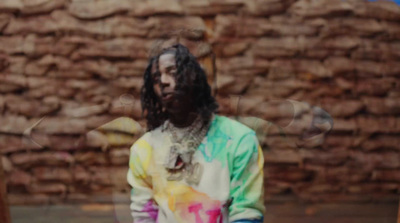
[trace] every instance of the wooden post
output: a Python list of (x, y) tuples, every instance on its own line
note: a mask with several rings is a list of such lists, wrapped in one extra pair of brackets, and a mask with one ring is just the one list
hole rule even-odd
[(7, 198), (5, 180), (5, 175), (3, 170), (2, 159), (0, 155), (0, 222), (5, 223), (11, 223), (11, 220), (9, 208)]

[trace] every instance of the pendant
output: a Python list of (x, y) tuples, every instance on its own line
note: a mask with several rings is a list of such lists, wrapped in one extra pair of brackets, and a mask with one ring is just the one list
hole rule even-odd
[(191, 164), (185, 165), (183, 169), (169, 170), (168, 171), (167, 181), (179, 181), (183, 179), (185, 179), (188, 184), (191, 184), (198, 185), (201, 179), (203, 172), (203, 166), (199, 163), (194, 163), (196, 164)]
[(186, 175), (187, 177), (185, 178), (188, 184), (195, 184), (195, 185), (199, 184), (200, 181), (203, 173), (203, 167), (200, 163), (196, 163), (194, 164), (192, 166), (192, 164), (187, 167), (189, 168), (186, 168)]
[(191, 140), (188, 140), (186, 143), (187, 148), (190, 150), (195, 150), (196, 149), (195, 146), (195, 144), (196, 146), (195, 141)]
[(186, 173), (182, 170), (169, 170), (168, 173), (167, 180), (170, 181), (178, 181), (182, 180), (185, 174)]
[(179, 166), (176, 166), (178, 162), (179, 155), (178, 151), (181, 146), (180, 144), (176, 143), (172, 145), (171, 144), (169, 153), (166, 157), (165, 165), (164, 166), (168, 169), (178, 169), (182, 168), (183, 164)]

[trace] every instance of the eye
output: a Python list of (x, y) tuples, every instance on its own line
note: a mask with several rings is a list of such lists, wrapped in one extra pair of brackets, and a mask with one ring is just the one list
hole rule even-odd
[(153, 73), (152, 77), (154, 82), (158, 82), (160, 79), (160, 72), (156, 72), (154, 73)]

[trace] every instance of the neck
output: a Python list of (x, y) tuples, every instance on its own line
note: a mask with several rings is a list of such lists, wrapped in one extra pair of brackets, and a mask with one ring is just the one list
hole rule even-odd
[(197, 113), (193, 112), (187, 112), (189, 113), (181, 114), (171, 114), (170, 113), (169, 120), (175, 127), (181, 128), (186, 127), (192, 124), (198, 115)]

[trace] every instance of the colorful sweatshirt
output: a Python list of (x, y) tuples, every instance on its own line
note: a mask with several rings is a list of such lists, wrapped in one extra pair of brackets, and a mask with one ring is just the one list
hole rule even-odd
[[(180, 222), (185, 223), (216, 223), (239, 222), (262, 222), (264, 209), (263, 196), (263, 156), (254, 131), (236, 121), (215, 114), (207, 134), (193, 156), (193, 161), (200, 163), (204, 169), (199, 184), (191, 185), (183, 179), (175, 181), (167, 180), (168, 173), (164, 166), (165, 161), (172, 143), (169, 135), (160, 127), (144, 134), (141, 138), (137, 140), (131, 148), (130, 167), (127, 178), (129, 183), (132, 187), (131, 196), (131, 211), (135, 223), (151, 222), (168, 223)], [(188, 173), (186, 177), (191, 177)]]

